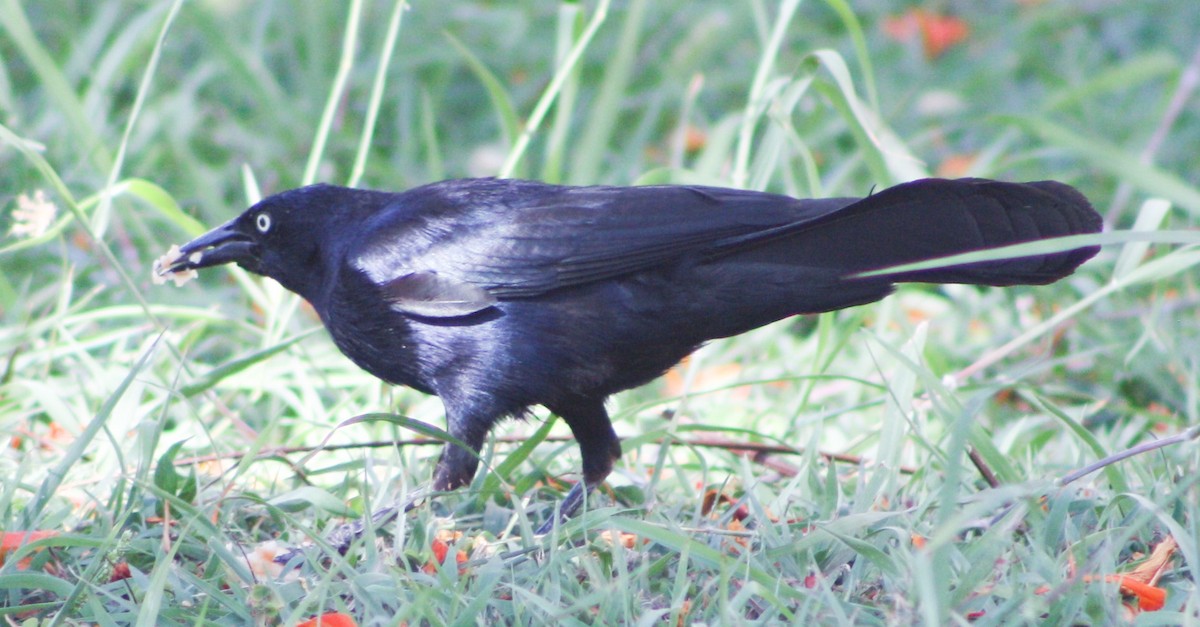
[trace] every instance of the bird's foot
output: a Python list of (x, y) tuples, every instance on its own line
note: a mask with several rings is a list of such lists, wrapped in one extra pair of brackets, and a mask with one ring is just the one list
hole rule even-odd
[(584, 501), (586, 495), (590, 490), (585, 481), (579, 481), (572, 488), (562, 502), (556, 514), (552, 514), (536, 531), (536, 535), (543, 535), (548, 533), (558, 524), (566, 521), (575, 515)]
[[(370, 515), (337, 526), (326, 535), (325, 542), (340, 555), (345, 555), (355, 540), (362, 536), (368, 527), (368, 519), (370, 528), (378, 528), (391, 522), (402, 512), (408, 512), (418, 505), (427, 495), (430, 490), (422, 488), (408, 494), (408, 498), (377, 510)], [(274, 561), (280, 564), (287, 564), (302, 554), (301, 547), (293, 547), (275, 556)]]

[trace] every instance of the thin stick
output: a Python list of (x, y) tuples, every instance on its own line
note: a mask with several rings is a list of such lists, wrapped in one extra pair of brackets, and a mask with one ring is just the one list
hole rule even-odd
[(994, 489), (1000, 487), (1001, 484), (994, 472), (985, 461), (980, 453), (973, 447), (968, 447), (968, 456), (990, 487)]
[(1066, 485), (1107, 466), (1130, 457), (1171, 445), (1185, 442), (1200, 437), (1200, 426), (1194, 426), (1178, 434), (1159, 440), (1143, 443), (1107, 457), (1072, 472), (1060, 479), (1060, 485)]
[[(802, 455), (806, 453), (805, 448), (774, 444), (747, 443), (716, 439), (706, 439), (688, 440), (671, 439), (654, 441), (655, 445), (682, 446), (722, 449), (737, 454), (750, 455), (755, 462), (770, 466), (761, 456), (769, 454)], [(387, 440), (348, 444), (280, 447), (260, 451), (255, 457), (263, 459), (311, 452), (410, 446), (442, 445), (442, 441), (429, 438), (414, 438), (402, 440)], [(189, 457), (176, 459), (174, 463), (181, 466), (227, 460), (238, 460), (250, 454), (244, 451), (231, 451), (224, 453)], [(864, 463), (864, 458), (856, 455), (818, 451), (818, 455), (828, 460), (858, 465)], [(505, 436), (497, 438), (498, 443), (522, 443), (527, 439), (521, 436)], [(569, 442), (575, 438), (568, 436), (551, 436), (546, 438), (545, 442)], [(914, 474), (916, 469), (901, 466), (898, 471), (904, 474)]]

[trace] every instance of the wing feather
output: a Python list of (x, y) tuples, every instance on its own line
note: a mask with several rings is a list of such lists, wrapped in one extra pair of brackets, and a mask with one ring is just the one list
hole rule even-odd
[[(621, 276), (669, 264), (690, 255), (704, 255), (720, 245), (726, 248), (752, 244), (755, 234), (810, 222), (852, 203), (855, 199), (796, 200), (785, 196), (720, 188), (672, 186), (624, 187), (567, 187), (520, 180), (475, 179), (442, 182), (407, 191), (378, 216), (356, 248), (352, 263), (380, 286), (410, 275), (438, 277), (438, 290), (420, 290), (420, 308), (437, 312), (441, 307), (421, 300), (432, 294), (467, 295), (468, 309), (485, 302), (475, 293), (449, 287), (453, 281), (480, 288), (496, 299), (528, 298), (553, 290)], [(459, 305), (449, 304), (443, 308), (451, 316)]]

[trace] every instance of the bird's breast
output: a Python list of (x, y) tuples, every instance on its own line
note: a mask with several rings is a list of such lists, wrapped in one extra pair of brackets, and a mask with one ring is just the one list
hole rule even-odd
[(348, 280), (340, 281), (328, 295), (326, 302), (316, 308), (336, 346), (354, 363), (371, 374), (390, 383), (411, 387), (426, 393), (434, 393), (433, 385), (422, 374), (417, 345), (405, 316), (391, 310), (378, 294), (373, 284), (352, 275)]

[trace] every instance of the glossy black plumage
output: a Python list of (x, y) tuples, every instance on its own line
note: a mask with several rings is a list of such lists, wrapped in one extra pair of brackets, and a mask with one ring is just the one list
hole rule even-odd
[[(1050, 181), (1019, 184), (973, 179), (928, 179), (897, 186), (867, 197), (806, 200), (748, 191), (699, 187), (565, 187), (520, 180), (470, 179), (445, 181), (395, 194), (319, 185), (288, 191), (265, 199), (235, 219), (186, 245), (168, 272), (232, 262), (276, 280), (312, 303), (343, 354), (379, 378), (440, 396), (445, 405), (449, 431), (478, 451), (496, 420), (543, 404), (567, 421), (581, 447), (586, 487), (606, 478), (621, 449), (603, 406), (608, 395), (651, 381), (707, 340), (734, 335), (791, 315), (827, 311), (874, 301), (888, 295), (896, 281), (949, 282), (996, 285), (1046, 284), (1073, 273), (1097, 248), (872, 278), (853, 278), (856, 273), (985, 248), (1101, 230), (1101, 220), (1084, 197), (1069, 186)], [(434, 488), (451, 489), (469, 482), (478, 466), (473, 454), (448, 446), (436, 470)], [(563, 510), (575, 509), (585, 487), (570, 494)]]

